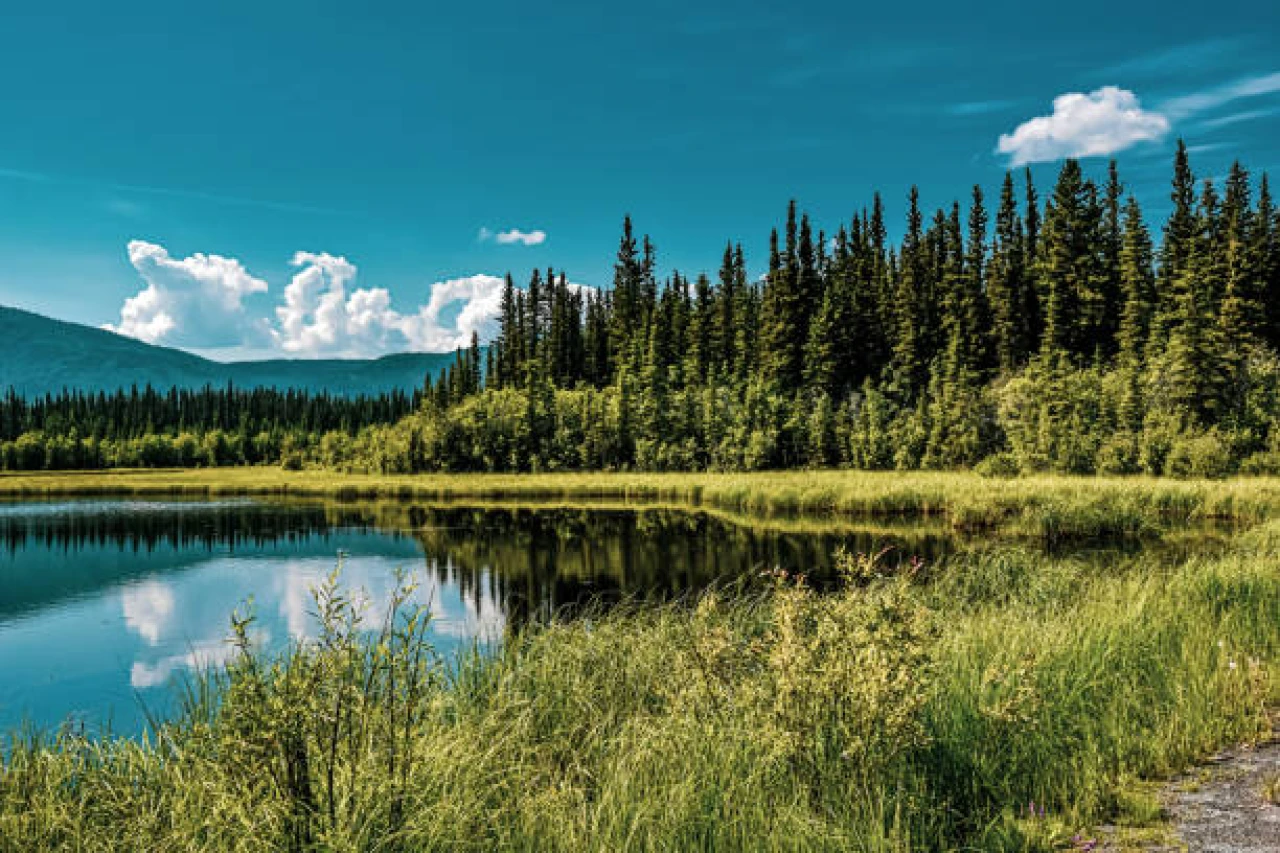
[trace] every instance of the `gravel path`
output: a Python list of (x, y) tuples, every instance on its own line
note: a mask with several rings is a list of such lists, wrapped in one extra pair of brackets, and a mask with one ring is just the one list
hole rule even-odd
[[(1188, 777), (1170, 790), (1168, 805), (1175, 831), (1190, 853), (1280, 853), (1280, 805), (1264, 800), (1263, 790), (1269, 781), (1274, 788), (1280, 787), (1280, 736), (1254, 747), (1243, 747), (1219, 754), (1205, 764), (1207, 779), (1197, 783), (1198, 777)], [(1280, 790), (1271, 795), (1280, 798)]]

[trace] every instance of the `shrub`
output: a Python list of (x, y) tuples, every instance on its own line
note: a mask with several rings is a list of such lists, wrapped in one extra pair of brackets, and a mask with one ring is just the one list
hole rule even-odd
[(1239, 468), (1239, 473), (1248, 475), (1273, 476), (1280, 475), (1280, 452), (1270, 451), (1265, 451), (1252, 454), (1242, 461)]
[(1140, 473), (1141, 448), (1137, 436), (1129, 432), (1121, 432), (1104, 441), (1098, 450), (1097, 465), (1097, 473), (1109, 475), (1123, 475)]
[(1001, 478), (1017, 477), (1020, 472), (1020, 468), (1017, 458), (1010, 452), (998, 452), (983, 459), (974, 469), (976, 473), (984, 477)]
[(1165, 461), (1165, 472), (1168, 476), (1184, 478), (1223, 478), (1232, 472), (1232, 458), (1228, 447), (1216, 431), (1211, 431), (1200, 435), (1182, 437), (1172, 443)]

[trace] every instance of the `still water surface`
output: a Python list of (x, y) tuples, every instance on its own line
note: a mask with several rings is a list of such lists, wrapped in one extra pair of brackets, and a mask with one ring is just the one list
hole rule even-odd
[(341, 561), (343, 586), (362, 592), (374, 614), (384, 608), (399, 569), (411, 572), (419, 584), (416, 599), (432, 610), (431, 640), (446, 655), (473, 643), (499, 643), (507, 627), (592, 602), (637, 597), (669, 597), (780, 567), (820, 576), (830, 570), (831, 554), (838, 545), (865, 549), (896, 541), (903, 553), (934, 554), (948, 546), (944, 538), (920, 531), (904, 537), (783, 525), (743, 524), (706, 513), (650, 508), (469, 508), (392, 504), (357, 505), (245, 501), (96, 500), (0, 502), (0, 734), (27, 723), (48, 730), (71, 720), (93, 729), (134, 735), (144, 728), (147, 710), (164, 715), (172, 708), (176, 680), (227, 658), (229, 614), (251, 602), (256, 637), (270, 650), (315, 636), (311, 590)]

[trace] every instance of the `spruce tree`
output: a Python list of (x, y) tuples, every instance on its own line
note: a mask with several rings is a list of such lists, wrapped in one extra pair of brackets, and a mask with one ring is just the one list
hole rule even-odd
[(766, 382), (776, 390), (789, 392), (799, 388), (802, 380), (803, 349), (807, 340), (806, 331), (803, 327), (803, 307), (799, 286), (800, 282), (797, 227), (794, 201), (789, 208), (785, 254), (780, 253), (776, 230), (771, 237), (769, 273), (765, 283), (762, 303), (760, 337), (762, 374)]
[(924, 313), (924, 293), (926, 270), (925, 248), (922, 244), (922, 221), (919, 205), (918, 189), (913, 186), (910, 192), (907, 229), (903, 244), (897, 279), (893, 372), (898, 391), (906, 399), (913, 399), (925, 386), (928, 367), (925, 336), (921, 323)]
[(1093, 330), (1094, 344), (1098, 351), (1109, 356), (1116, 352), (1116, 337), (1123, 303), (1122, 268), (1123, 227), (1121, 210), (1124, 187), (1120, 180), (1116, 161), (1111, 159), (1108, 169), (1108, 177), (1102, 204), (1102, 219), (1099, 236), (1101, 270), (1098, 283), (1099, 294), (1097, 315), (1094, 320)]
[(1254, 214), (1249, 265), (1255, 271), (1265, 313), (1263, 333), (1265, 339), (1272, 349), (1280, 349), (1280, 212), (1273, 206), (1268, 177), (1264, 172), (1260, 180), (1257, 206)]
[(987, 271), (987, 289), (991, 315), (991, 328), (997, 365), (1002, 371), (1009, 372), (1023, 365), (1036, 346), (1034, 339), (1035, 293), (1029, 281), (1025, 264), (1026, 253), (1021, 218), (1018, 211), (1012, 174), (1006, 172), (996, 219), (995, 238), (992, 255)]
[(1222, 301), (1218, 315), (1224, 343), (1240, 354), (1264, 341), (1266, 321), (1265, 293), (1260, 270), (1255, 267), (1253, 211), (1251, 207), (1249, 178), (1247, 173), (1237, 161), (1232, 166), (1227, 180), (1220, 236), (1225, 276)]
[(1152, 241), (1137, 200), (1131, 196), (1126, 203), (1120, 257), (1121, 288), (1123, 301), (1118, 337), (1118, 345), (1121, 363), (1135, 370), (1140, 365), (1145, 351), (1154, 309), (1155, 289)]
[(1175, 155), (1174, 172), (1170, 197), (1173, 203), (1173, 209), (1164, 228), (1164, 239), (1161, 247), (1156, 310), (1156, 338), (1163, 338), (1174, 316), (1179, 310), (1176, 281), (1183, 276), (1192, 251), (1197, 229), (1195, 210), (1195, 182), (1184, 141), (1179, 139)]

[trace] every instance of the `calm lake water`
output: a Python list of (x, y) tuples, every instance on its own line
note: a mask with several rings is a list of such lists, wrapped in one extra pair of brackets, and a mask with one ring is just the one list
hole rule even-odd
[(932, 555), (947, 547), (946, 538), (919, 531), (906, 538), (848, 531), (814, 531), (799, 525), (743, 525), (711, 514), (660, 509), (437, 507), (396, 503), (369, 505), (235, 501), (96, 500), (0, 502), (0, 734), (27, 723), (47, 730), (69, 721), (125, 734), (139, 733), (145, 726), (145, 709), (164, 715), (172, 708), (176, 681), (200, 666), (226, 660), (229, 615), (252, 601), (256, 638), (275, 651), (316, 633), (311, 591), (341, 560), (343, 586), (362, 592), (374, 613), (384, 609), (398, 570), (410, 571), (419, 584), (416, 598), (433, 612), (431, 640), (445, 655), (476, 642), (499, 643), (507, 627), (590, 603), (636, 597), (669, 597), (780, 567), (820, 576), (830, 571), (832, 553), (838, 545), (866, 549), (897, 541), (903, 552)]

